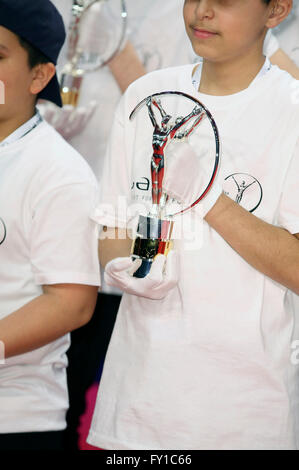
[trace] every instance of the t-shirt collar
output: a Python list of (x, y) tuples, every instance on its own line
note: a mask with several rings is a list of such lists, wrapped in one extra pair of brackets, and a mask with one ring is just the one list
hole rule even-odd
[(36, 108), (36, 112), (34, 116), (23, 124), (1, 142), (0, 143), (0, 147), (3, 147), (17, 141), (29, 133), (41, 123), (43, 119), (42, 118), (38, 110)]
[[(202, 67), (203, 61), (201, 60), (192, 77), (192, 83), (196, 91), (198, 91), (200, 86), (202, 71)], [(249, 86), (251, 87), (254, 83), (262, 77), (271, 69), (272, 65), (268, 57), (266, 57), (263, 66), (255, 78), (251, 83)]]

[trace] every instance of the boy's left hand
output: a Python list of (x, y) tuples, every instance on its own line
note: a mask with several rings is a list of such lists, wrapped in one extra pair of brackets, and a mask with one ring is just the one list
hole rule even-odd
[(149, 274), (144, 278), (136, 278), (131, 276), (140, 266), (139, 260), (134, 261), (129, 257), (121, 258), (117, 258), (109, 262), (106, 267), (104, 276), (106, 284), (117, 288), (124, 292), (141, 297), (144, 297), (153, 300), (162, 300), (177, 284), (179, 276), (178, 255), (175, 251), (171, 251), (166, 258), (164, 255), (158, 255), (152, 264)]

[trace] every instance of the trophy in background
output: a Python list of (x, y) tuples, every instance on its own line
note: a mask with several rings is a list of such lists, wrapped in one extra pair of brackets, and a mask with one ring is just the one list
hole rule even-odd
[[(184, 93), (175, 91), (166, 91), (149, 96), (140, 102), (130, 115), (131, 121), (135, 116), (136, 112), (145, 106), (153, 128), (152, 141), (152, 154), (150, 163), (151, 169), (152, 193), (152, 202), (150, 210), (146, 216), (140, 215), (137, 228), (137, 234), (132, 246), (131, 254), (132, 258), (141, 260), (141, 265), (133, 276), (141, 278), (145, 277), (149, 272), (153, 261), (157, 255), (162, 254), (167, 255), (173, 244), (172, 238), (174, 223), (174, 216), (182, 214), (196, 205), (208, 194), (214, 182), (218, 170), (220, 147), (218, 129), (212, 116), (202, 103), (195, 98)], [(167, 170), (167, 159), (165, 151), (170, 142), (177, 142), (191, 139), (196, 134), (196, 145), (199, 149), (198, 158), (208, 158), (210, 163), (210, 172), (207, 180), (192, 203), (185, 207), (181, 206), (181, 202), (176, 201), (164, 191), (163, 186), (164, 175)], [(161, 101), (168, 98), (168, 106), (172, 109), (170, 114), (166, 113)], [(188, 165), (188, 161), (182, 161), (180, 165)], [(183, 100), (183, 105), (179, 106), (177, 102)], [(177, 103), (174, 107), (169, 98)], [(184, 117), (180, 113), (186, 113)], [(172, 207), (176, 207), (174, 213)], [(179, 173), (177, 179), (181, 178)]]
[(73, 0), (72, 15), (69, 31), (67, 45), (67, 57), (68, 61), (62, 72), (61, 83), (61, 94), (63, 104), (77, 106), (81, 87), (85, 73), (92, 72), (104, 66), (120, 51), (126, 35), (127, 25), (127, 13), (125, 0)]

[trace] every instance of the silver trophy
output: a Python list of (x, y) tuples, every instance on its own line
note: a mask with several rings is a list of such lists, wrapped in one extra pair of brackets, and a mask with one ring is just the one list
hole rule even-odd
[[(157, 255), (162, 254), (167, 256), (173, 245), (172, 237), (174, 225), (174, 217), (184, 213), (199, 203), (209, 192), (215, 180), (219, 168), (220, 152), (220, 142), (217, 126), (211, 114), (205, 106), (195, 98), (182, 92), (174, 91), (166, 91), (148, 96), (137, 105), (130, 115), (131, 121), (141, 108), (145, 108), (153, 128), (152, 139), (152, 154), (150, 163), (150, 168), (152, 187), (151, 208), (146, 216), (140, 215), (137, 228), (137, 233), (132, 245), (131, 255), (133, 259), (141, 259), (141, 265), (134, 275), (135, 277), (144, 278), (149, 272), (153, 261)], [(208, 177), (194, 201), (187, 206), (183, 206), (166, 193), (163, 187), (163, 182), (167, 168), (166, 149), (170, 142), (177, 142), (192, 139), (198, 151), (198, 158), (205, 158), (209, 165)], [(161, 100), (168, 101), (166, 105), (172, 110), (167, 112)], [(182, 161), (181, 165), (188, 165), (188, 161)], [(177, 101), (183, 101), (181, 107)], [(180, 179), (180, 173), (176, 177)]]
[(72, 17), (69, 29), (67, 44), (67, 63), (63, 69), (61, 80), (61, 93), (63, 104), (77, 105), (84, 75), (89, 72), (92, 72), (108, 64), (117, 54), (120, 50), (126, 36), (127, 24), (127, 12), (125, 0), (73, 0), (72, 11)]

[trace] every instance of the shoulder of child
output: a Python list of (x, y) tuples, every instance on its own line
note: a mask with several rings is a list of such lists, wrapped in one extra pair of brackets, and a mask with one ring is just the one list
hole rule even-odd
[(277, 98), (279, 97), (285, 100), (285, 104), (293, 108), (299, 112), (299, 80), (296, 79), (290, 74), (288, 72), (281, 69), (277, 66), (273, 66), (273, 76), (274, 80), (272, 86), (272, 92), (276, 94)]
[(51, 179), (55, 179), (59, 184), (59, 179), (63, 180), (66, 185), (68, 180), (71, 183), (90, 183), (96, 185), (96, 178), (92, 170), (82, 155), (67, 142), (54, 128), (44, 121), (39, 133), (37, 133), (31, 144), (30, 149), (33, 159), (37, 159), (37, 172), (41, 174), (46, 175)]
[(169, 84), (176, 80), (181, 76), (189, 72), (190, 70), (190, 78), (195, 64), (188, 64), (175, 67), (170, 67), (157, 70), (150, 72), (143, 76), (138, 79), (129, 86), (127, 90), (127, 94), (134, 93), (138, 89), (142, 89), (153, 88), (156, 86), (160, 86), (169, 82)]

